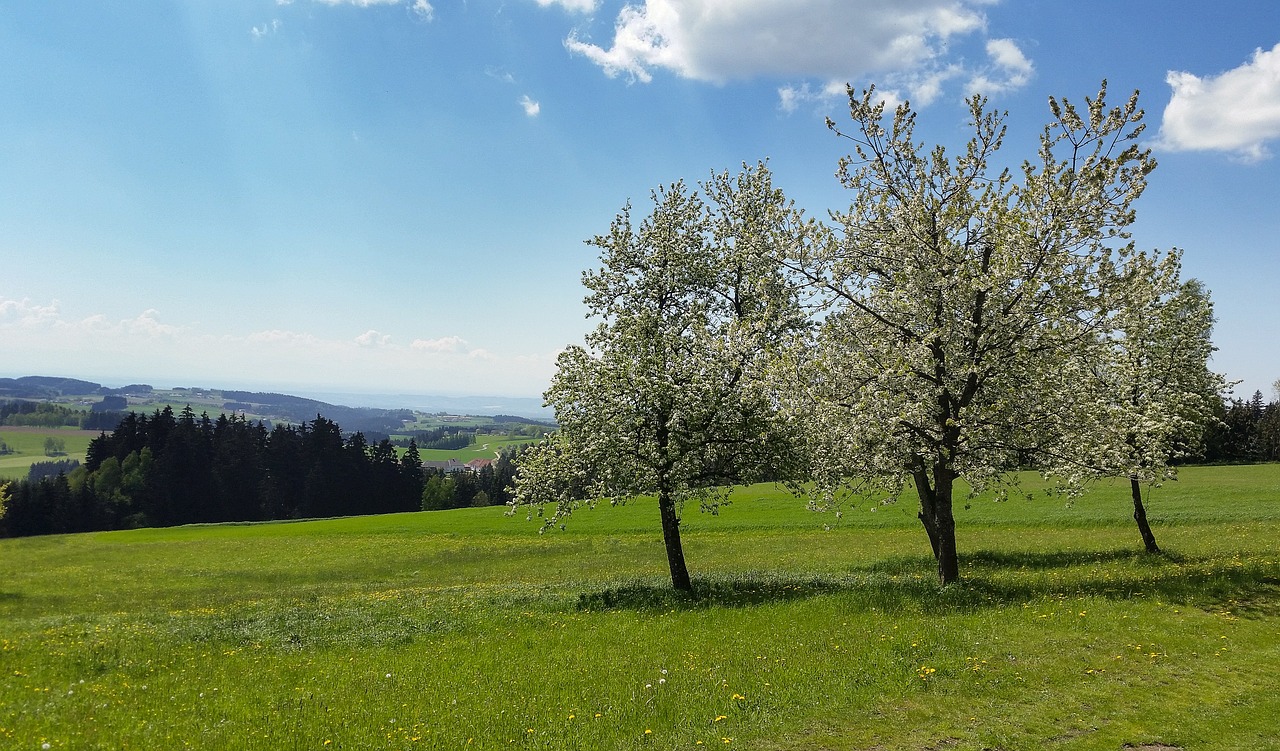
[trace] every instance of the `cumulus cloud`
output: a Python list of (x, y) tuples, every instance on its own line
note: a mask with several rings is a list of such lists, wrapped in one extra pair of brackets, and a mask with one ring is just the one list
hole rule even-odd
[[(956, 75), (944, 58), (949, 41), (983, 32), (986, 20), (980, 10), (986, 0), (844, 0), (648, 0), (623, 7), (616, 19), (612, 40), (607, 44), (597, 44), (574, 32), (565, 41), (566, 48), (598, 65), (608, 76), (649, 83), (655, 71), (664, 70), (685, 78), (716, 83), (762, 76), (824, 82), (816, 86), (804, 83), (779, 88), (780, 105), (785, 111), (843, 90), (843, 83), (871, 78), (905, 87), (916, 101), (935, 96), (938, 84)], [(1003, 75), (989, 78), (1012, 88), (1030, 74), (1030, 63), (1009, 40), (997, 40), (988, 48), (992, 71)]]
[(526, 95), (522, 95), (519, 102), (526, 115), (532, 118), (538, 116), (540, 112), (540, 103)]
[(378, 347), (385, 346), (390, 343), (391, 336), (371, 329), (356, 337), (354, 341), (361, 347)]
[(153, 309), (122, 317), (100, 313), (84, 316), (69, 315), (56, 301), (46, 304), (0, 296), (0, 336), (10, 361), (38, 363), (42, 371), (101, 378), (110, 373), (132, 378), (218, 381), (227, 386), (252, 378), (263, 384), (307, 383), (317, 387), (352, 387), (404, 390), (416, 388), (517, 395), (541, 393), (555, 371), (555, 354), (505, 352), (476, 347), (460, 336), (414, 339), (411, 345), (395, 345), (391, 335), (372, 328), (355, 337), (325, 336), (283, 329), (266, 329), (245, 334), (211, 333), (194, 324), (172, 324)]
[(127, 331), (132, 334), (140, 335), (152, 338), (164, 336), (171, 336), (182, 332), (182, 327), (160, 322), (159, 317), (159, 312), (153, 309), (148, 309), (135, 318), (121, 321), (121, 326)]
[(58, 301), (54, 300), (48, 305), (33, 304), (29, 299), (15, 300), (0, 297), (0, 328), (12, 331), (26, 330), (37, 336), (70, 334), (75, 335), (125, 335), (135, 339), (143, 338), (150, 339), (173, 336), (184, 332), (183, 327), (162, 322), (158, 310), (148, 309), (134, 317), (114, 321), (101, 314), (95, 314), (79, 320), (69, 319), (62, 312)]
[(1172, 89), (1172, 97), (1164, 112), (1158, 139), (1159, 147), (1174, 151), (1193, 150), (1225, 151), (1245, 161), (1255, 162), (1271, 157), (1267, 143), (1280, 137), (1280, 43), (1269, 50), (1256, 49), (1250, 62), (1216, 76), (1201, 77), (1188, 72), (1170, 71), (1165, 79)]
[(46, 306), (34, 304), (27, 298), (20, 300), (8, 299), (0, 297), (0, 327), (35, 327), (58, 321), (60, 315), (59, 304), (56, 299)]

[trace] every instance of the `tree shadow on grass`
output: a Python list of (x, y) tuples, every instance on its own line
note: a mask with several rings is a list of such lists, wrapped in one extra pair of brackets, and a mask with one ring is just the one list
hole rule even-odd
[(693, 592), (676, 591), (669, 583), (635, 582), (582, 593), (578, 596), (577, 609), (585, 611), (616, 610), (663, 611), (673, 609), (694, 609), (716, 607), (745, 607), (790, 601), (843, 591), (847, 587), (841, 582), (833, 579), (774, 576), (744, 576), (735, 578), (693, 579)]
[(1181, 561), (1183, 557), (1173, 552), (1151, 555), (1135, 548), (1121, 548), (1108, 550), (1040, 551), (1004, 551), (982, 550), (967, 552), (962, 555), (962, 562), (967, 565), (982, 567), (1041, 570), (1092, 564), (1109, 563), (1120, 561), (1138, 562)]
[(1005, 552), (979, 551), (969, 554), (966, 571), (971, 573), (964, 587), (993, 604), (1021, 603), (1051, 597), (1085, 596), (1111, 600), (1135, 600), (1150, 599), (1212, 610), (1229, 610), (1241, 615), (1262, 617), (1280, 615), (1280, 563), (1259, 556), (1243, 557), (1232, 554), (1189, 556), (1170, 551), (1154, 555), (1129, 549), (1106, 551)]
[(655, 611), (748, 607), (837, 595), (850, 610), (929, 613), (968, 612), (1064, 597), (1094, 597), (1111, 600), (1155, 600), (1214, 610), (1228, 610), (1245, 617), (1280, 616), (1280, 562), (1229, 555), (1189, 557), (1173, 553), (1151, 555), (1128, 549), (1093, 551), (1008, 552), (982, 550), (965, 553), (961, 581), (942, 589), (937, 583), (933, 558), (925, 556), (898, 556), (855, 567), (842, 574), (806, 577), (783, 574), (755, 574), (694, 579), (692, 593), (677, 592), (666, 581), (633, 582), (580, 593), (576, 609), (583, 611), (618, 610)]

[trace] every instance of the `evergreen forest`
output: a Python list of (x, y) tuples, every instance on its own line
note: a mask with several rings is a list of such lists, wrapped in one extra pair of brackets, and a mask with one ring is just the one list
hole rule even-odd
[(507, 503), (516, 450), (506, 450), (485, 467), (445, 475), (437, 470), (423, 468), (417, 444), (411, 439), (402, 454), (387, 437), (372, 443), (359, 431), (347, 433), (336, 422), (319, 415), (307, 423), (266, 425), (236, 415), (198, 416), (188, 407), (177, 413), (168, 407), (150, 414), (124, 413), (110, 433), (104, 432), (91, 442), (84, 465), (67, 469), (71, 462), (34, 464), (27, 480), (10, 483), (0, 497), (0, 536), (22, 536), (201, 523), (242, 522), (379, 514)]

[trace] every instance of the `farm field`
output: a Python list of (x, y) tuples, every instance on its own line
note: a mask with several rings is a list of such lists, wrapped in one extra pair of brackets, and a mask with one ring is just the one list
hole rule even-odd
[[(0, 455), (0, 480), (12, 480), (25, 478), (32, 463), (44, 461), (74, 459), (83, 463), (89, 442), (99, 435), (99, 431), (64, 428), (7, 427), (0, 427), (0, 439), (12, 449), (14, 453)], [(45, 439), (50, 436), (64, 441), (67, 454), (60, 456), (46, 456), (44, 452)]]
[[(442, 461), (455, 458), (463, 462), (478, 458), (494, 459), (502, 449), (536, 442), (537, 439), (527, 436), (518, 436), (503, 434), (480, 434), (469, 446), (459, 449), (452, 450), (442, 449), (418, 449), (423, 461)], [(398, 453), (403, 454), (405, 449), (401, 448)]]
[(1145, 556), (1128, 510), (1127, 485), (1102, 486), (1072, 504), (1043, 494), (1000, 502), (979, 498), (956, 507), (963, 582), (940, 592), (913, 502), (855, 504), (841, 518), (812, 512), (773, 485), (743, 488), (716, 518), (686, 508), (685, 545), (698, 596), (672, 594), (653, 502), (576, 512), (564, 529), (538, 534), (539, 523), (492, 508), (286, 523), (200, 526), (0, 541), (0, 749), (492, 749), (845, 749), (867, 751), (1074, 749), (1278, 749), (1276, 717), (1280, 717), (1280, 465), (1183, 469), (1182, 479), (1152, 492), (1148, 506), (1164, 556)]

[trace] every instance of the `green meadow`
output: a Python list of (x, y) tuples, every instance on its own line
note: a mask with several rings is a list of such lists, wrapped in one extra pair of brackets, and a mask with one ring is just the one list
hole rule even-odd
[[(36, 462), (69, 459), (84, 461), (89, 442), (99, 435), (99, 431), (90, 431), (67, 428), (43, 428), (5, 427), (0, 429), (0, 438), (14, 453), (0, 454), (0, 481), (22, 479), (27, 476), (30, 465)], [(60, 439), (65, 442), (66, 454), (59, 456), (45, 456), (45, 440), (49, 437)]]
[[(420, 456), (425, 461), (442, 461), (452, 458), (458, 459), (464, 463), (472, 459), (481, 458), (494, 459), (504, 449), (536, 442), (537, 439), (526, 436), (516, 436), (504, 434), (481, 434), (476, 437), (472, 444), (461, 449), (452, 450), (442, 449), (419, 449)], [(398, 451), (403, 454), (403, 448)]]
[(957, 508), (963, 582), (941, 591), (913, 503), (856, 503), (841, 516), (815, 513), (772, 485), (740, 489), (717, 517), (686, 508), (683, 531), (697, 596), (672, 593), (653, 502), (575, 512), (564, 529), (538, 534), (539, 523), (492, 508), (287, 523), (207, 526), (0, 540), (0, 749), (850, 749), (865, 750), (1182, 749), (1280, 749), (1280, 465), (1184, 469), (1180, 480), (1153, 491), (1148, 505), (1164, 556), (1144, 556), (1123, 485), (1101, 486), (1073, 503), (1044, 493), (998, 502), (980, 497)]

